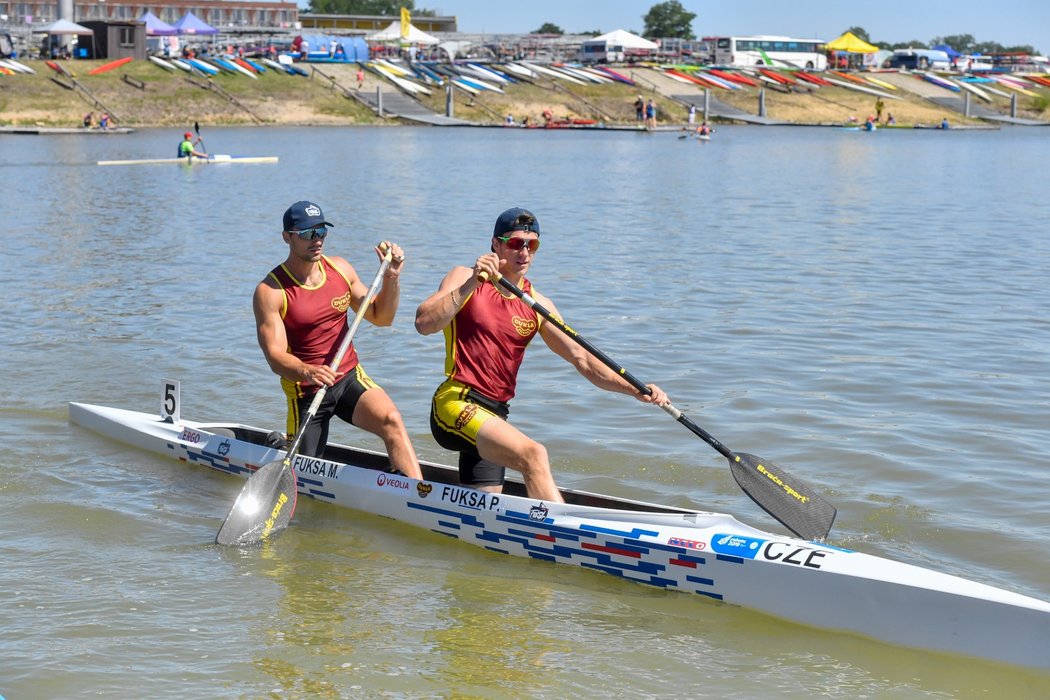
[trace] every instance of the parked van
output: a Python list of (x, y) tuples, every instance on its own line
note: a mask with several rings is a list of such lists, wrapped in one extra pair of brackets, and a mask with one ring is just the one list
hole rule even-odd
[(926, 49), (899, 49), (894, 51), (887, 64), (888, 68), (899, 68), (915, 70), (949, 70), (953, 67), (951, 60), (945, 51)]
[(621, 45), (613, 44), (604, 40), (591, 40), (582, 42), (581, 46), (580, 61), (583, 63), (622, 63), (625, 59), (625, 48)]

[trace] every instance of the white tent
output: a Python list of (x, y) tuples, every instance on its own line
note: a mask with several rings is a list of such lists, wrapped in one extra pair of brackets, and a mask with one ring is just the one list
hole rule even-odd
[(410, 44), (423, 44), (430, 45), (439, 43), (439, 39), (421, 30), (410, 24), (408, 37), (402, 38), (401, 34), (400, 21), (394, 21), (384, 29), (378, 32), (366, 36), (366, 40), (372, 42), (392, 42), (403, 41)]
[(33, 33), (45, 33), (51, 35), (94, 35), (93, 30), (65, 19), (60, 19), (53, 23), (39, 29), (33, 30)]
[(587, 41), (605, 41), (608, 46), (621, 46), (625, 49), (635, 49), (656, 50), (659, 45), (632, 33), (623, 30), (616, 30), (599, 36)]

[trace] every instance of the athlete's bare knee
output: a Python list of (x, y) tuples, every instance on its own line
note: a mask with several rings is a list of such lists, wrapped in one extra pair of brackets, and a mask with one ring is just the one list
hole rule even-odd
[(529, 440), (528, 442), (519, 453), (522, 474), (535, 475), (549, 474), (550, 470), (547, 450), (543, 445), (533, 440)]

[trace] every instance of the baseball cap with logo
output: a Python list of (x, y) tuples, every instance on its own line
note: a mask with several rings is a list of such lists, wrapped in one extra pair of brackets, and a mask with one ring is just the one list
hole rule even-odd
[(496, 221), (493, 232), (493, 236), (497, 237), (516, 231), (535, 232), (538, 236), (540, 233), (540, 229), (537, 218), (529, 211), (523, 208), (517, 207), (513, 207), (502, 212)]
[(317, 204), (307, 201), (298, 201), (289, 207), (284, 214), (283, 219), (284, 231), (297, 231), (322, 226), (334, 226), (326, 220), (321, 209)]

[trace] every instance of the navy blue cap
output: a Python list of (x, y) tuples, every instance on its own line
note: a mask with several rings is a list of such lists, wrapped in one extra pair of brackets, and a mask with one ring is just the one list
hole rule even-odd
[(529, 211), (523, 208), (517, 207), (513, 207), (500, 214), (496, 221), (493, 232), (493, 236), (502, 236), (510, 232), (519, 231), (534, 232), (540, 235), (540, 229), (537, 218)]
[(328, 226), (334, 226), (325, 220), (322, 210), (318, 205), (308, 201), (298, 201), (289, 207), (284, 214), (283, 219), (284, 231), (295, 231), (307, 229), (323, 225)]

